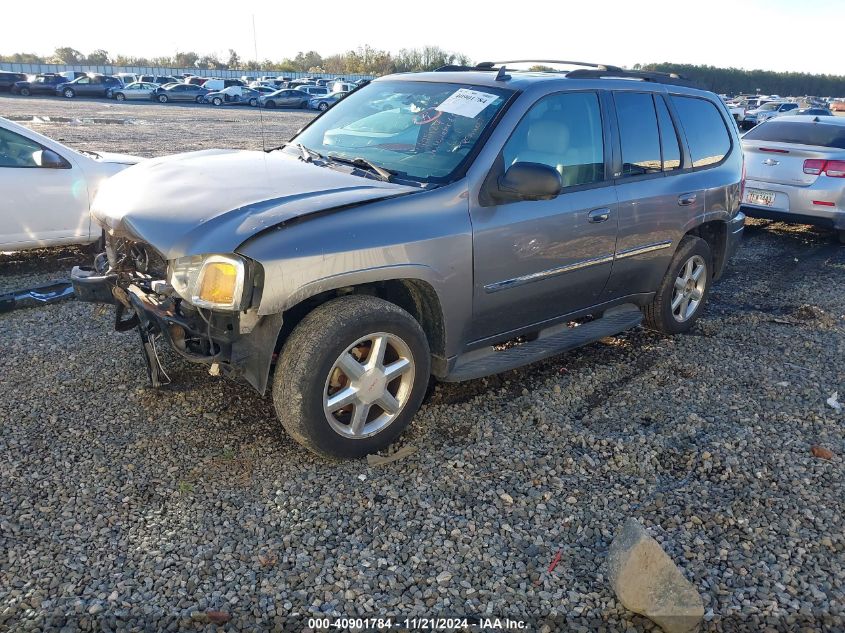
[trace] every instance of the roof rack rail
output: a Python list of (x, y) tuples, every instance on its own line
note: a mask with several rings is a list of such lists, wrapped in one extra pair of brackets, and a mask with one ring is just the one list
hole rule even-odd
[(526, 63), (543, 64), (561, 64), (591, 68), (607, 71), (620, 71), (624, 69), (613, 65), (588, 62), (584, 62), (564, 60), (532, 59), (524, 59), (522, 60), (508, 60), (493, 62), (483, 62), (478, 65), (483, 65), (506, 64)]
[(603, 78), (611, 78), (634, 79), (644, 81), (697, 88), (702, 87), (693, 81), (683, 76), (673, 73), (667, 73), (652, 71), (644, 71), (617, 69), (598, 70), (578, 69), (569, 72), (565, 77), (574, 79)]

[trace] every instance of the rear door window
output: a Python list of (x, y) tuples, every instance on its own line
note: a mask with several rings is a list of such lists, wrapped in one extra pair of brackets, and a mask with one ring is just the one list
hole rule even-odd
[(618, 120), (622, 159), (622, 177), (629, 177), (655, 173), (659, 173), (662, 169), (660, 139), (656, 113), (651, 93), (625, 92), (614, 92), (614, 99)]
[(723, 160), (730, 150), (731, 142), (725, 122), (715, 105), (706, 99), (673, 95), (671, 99), (678, 115), (689, 146), (693, 167), (702, 167), (718, 163)]

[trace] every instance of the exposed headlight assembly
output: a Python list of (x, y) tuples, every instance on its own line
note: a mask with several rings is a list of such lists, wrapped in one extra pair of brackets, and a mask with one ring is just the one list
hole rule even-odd
[(168, 282), (180, 296), (195, 306), (204, 308), (235, 311), (241, 309), (243, 301), (246, 267), (245, 261), (236, 255), (213, 255), (189, 256), (170, 261), (168, 267)]

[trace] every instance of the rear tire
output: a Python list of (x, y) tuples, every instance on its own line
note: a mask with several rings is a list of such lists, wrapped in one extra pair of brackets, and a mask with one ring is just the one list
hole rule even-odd
[[(316, 308), (303, 319), (292, 332), (279, 355), (273, 379), (273, 400), (280, 423), (296, 441), (320, 456), (347, 458), (361, 457), (384, 449), (404, 431), (417, 411), (426, 392), (430, 374), (430, 354), (427, 340), (419, 323), (407, 312), (394, 304), (369, 295), (352, 295), (334, 299)], [(372, 354), (379, 348), (382, 354)]]
[(163, 104), (168, 102), (168, 96), (163, 94), (158, 96), (158, 101)]
[(118, 101), (124, 101), (125, 99), (125, 95), (122, 93), (116, 93), (115, 95), (115, 99)]
[(63, 91), (63, 96), (70, 99), (75, 97), (75, 91), (72, 89), (68, 88)]
[(845, 245), (845, 229), (841, 229), (843, 230), (838, 230), (837, 234), (839, 243)]
[(221, 106), (223, 102), (219, 97), (216, 97), (212, 99), (211, 103), (215, 106)]
[(327, 111), (329, 107), (327, 103), (323, 102), (321, 102), (318, 106), (318, 110), (322, 112), (323, 112)]
[(25, 96), (30, 96), (30, 90), (27, 88), (21, 88), (19, 92), (20, 92), (20, 95)]
[(267, 109), (273, 109), (276, 107), (276, 103), (275, 102), (271, 100), (272, 101), (267, 101), (264, 106)]
[(643, 308), (645, 324), (649, 328), (670, 334), (682, 333), (691, 329), (701, 314), (708, 298), (712, 280), (712, 254), (708, 243), (699, 237), (687, 235), (682, 240), (659, 287), (652, 303)]

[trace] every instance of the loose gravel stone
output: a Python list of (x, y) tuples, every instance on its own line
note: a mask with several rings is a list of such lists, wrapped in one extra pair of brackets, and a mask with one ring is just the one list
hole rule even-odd
[[(112, 314), (75, 301), (0, 316), (0, 630), (210, 630), (209, 611), (230, 614), (227, 630), (284, 629), (285, 623), (311, 615), (423, 616), (456, 614), (531, 619), (535, 630), (650, 630), (648, 621), (624, 609), (609, 587), (606, 560), (614, 529), (628, 517), (636, 517), (697, 585), (704, 601), (706, 626), (814, 630), (838, 617), (841, 631), (845, 590), (845, 475), (845, 414), (825, 403), (833, 392), (845, 393), (842, 359), (845, 355), (845, 253), (828, 232), (753, 221), (725, 277), (715, 285), (704, 317), (689, 336), (668, 337), (639, 329), (523, 369), (463, 384), (438, 384), (398, 446), (414, 445), (415, 454), (375, 469), (362, 462), (327, 462), (312, 456), (286, 436), (275, 420), (270, 400), (162, 351), (173, 385), (157, 392), (148, 388), (136, 333), (115, 334)], [(204, 147), (261, 147), (256, 112), (246, 109), (1, 97), (4, 115), (72, 115), (81, 123), (31, 123), (33, 128), (78, 147), (154, 155)], [(87, 256), (74, 248), (0, 256), (0, 292), (57, 279)], [(310, 114), (276, 111), (263, 114), (289, 136)], [(137, 124), (95, 125), (83, 121), (104, 112), (137, 117)], [(812, 456), (812, 445), (832, 450), (831, 461)]]

